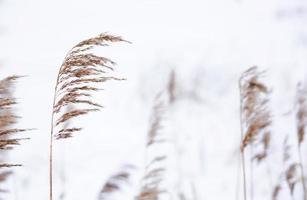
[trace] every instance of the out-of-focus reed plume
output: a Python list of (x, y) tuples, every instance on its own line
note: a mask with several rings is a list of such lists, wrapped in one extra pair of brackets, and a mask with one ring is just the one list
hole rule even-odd
[(110, 177), (107, 181), (103, 186), (99, 194), (98, 199), (99, 200), (105, 200), (110, 199), (111, 195), (121, 190), (124, 184), (128, 184), (131, 174), (131, 169), (132, 171), (135, 167), (131, 165), (126, 165), (118, 172)]
[(272, 122), (270, 112), (268, 108), (269, 96), (268, 98), (269, 91), (265, 84), (260, 81), (260, 77), (263, 72), (259, 72), (257, 67), (252, 67), (242, 74), (240, 80), (241, 102), (241, 110), (243, 129), (243, 138), (241, 142), (241, 152), (249, 145), (251, 145), (256, 142), (256, 138), (260, 136), (260, 140), (264, 147), (263, 155), (258, 154), (254, 157), (259, 161), (266, 157), (269, 144), (270, 140), (270, 133), (268, 129)]
[(155, 100), (155, 105), (152, 112), (152, 119), (149, 131), (147, 137), (147, 159), (146, 164), (145, 173), (142, 179), (142, 185), (141, 189), (139, 193), (135, 199), (138, 200), (157, 200), (161, 194), (166, 192), (163, 188), (162, 190), (160, 185), (163, 180), (165, 169), (163, 163), (167, 158), (166, 154), (150, 156), (151, 150), (155, 145), (161, 145), (161, 142), (164, 142), (163, 136), (161, 131), (163, 127), (162, 126), (165, 104), (162, 98), (160, 93)]
[(297, 107), (296, 119), (297, 125), (297, 130), (298, 144), (301, 145), (304, 140), (305, 134), (305, 130), (307, 122), (307, 103), (306, 99), (307, 95), (307, 88), (305, 87), (300, 83), (299, 83), (297, 87), (297, 97), (296, 95)]
[[(264, 72), (260, 72), (256, 66), (250, 68), (242, 74), (239, 81), (240, 95), (240, 113), (241, 135), (241, 143), (240, 147), (242, 158), (242, 162), (244, 185), (244, 199), (246, 200), (247, 196), (246, 187), (246, 179), (245, 158), (244, 151), (247, 146), (253, 147), (256, 146), (258, 147), (261, 146), (261, 150), (252, 155), (252, 160), (256, 159), (259, 163), (260, 162), (267, 157), (268, 153), (271, 131), (270, 133), (269, 127), (272, 123), (271, 116), (268, 106), (269, 98), (268, 96), (270, 92), (267, 87), (260, 79), (263, 73)], [(251, 180), (251, 185), (253, 184)]]
[(169, 102), (170, 104), (174, 103), (177, 98), (177, 79), (176, 75), (175, 70), (171, 70), (169, 77), (169, 80), (167, 86), (167, 90), (169, 98)]
[[(16, 134), (30, 130), (31, 129), (21, 129), (13, 127), (17, 124), (19, 117), (15, 113), (15, 109), (14, 107), (17, 103), (16, 99), (13, 95), (14, 85), (17, 79), (21, 78), (21, 76), (10, 76), (0, 81), (0, 152), (0, 184), (4, 183), (6, 180), (13, 172), (11, 168), (18, 166), (22, 166), (21, 164), (17, 164), (7, 163), (5, 159), (7, 151), (13, 149), (16, 145), (20, 145), (20, 141), (25, 140), (30, 138), (22, 138), (16, 137)], [(7, 192), (7, 190), (0, 188), (0, 192)]]
[(301, 180), (303, 188), (304, 196), (304, 200), (307, 200), (307, 195), (305, 179), (304, 166), (301, 150), (301, 144), (304, 142), (306, 131), (305, 129), (307, 124), (307, 99), (306, 101), (307, 93), (307, 89), (306, 84), (304, 87), (300, 82), (297, 86), (296, 102), (297, 104), (296, 120), (297, 128), (298, 151), (299, 157), (299, 165), (301, 176)]
[(289, 144), (288, 140), (288, 136), (284, 139), (283, 146), (283, 152), (282, 157), (283, 155), (282, 166), (282, 172), (279, 177), (279, 179), (273, 190), (272, 196), (272, 200), (277, 200), (280, 195), (280, 192), (284, 189), (283, 184), (285, 182), (289, 189), (291, 198), (294, 198), (293, 194), (294, 192), (295, 187), (299, 181), (300, 179), (299, 168), (299, 164), (295, 161), (293, 159), (291, 151), (292, 148)]

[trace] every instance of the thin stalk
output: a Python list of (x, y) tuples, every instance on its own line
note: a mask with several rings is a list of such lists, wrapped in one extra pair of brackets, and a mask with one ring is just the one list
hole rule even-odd
[[(246, 178), (246, 174), (245, 157), (244, 150), (245, 149), (241, 150), (241, 147), (240, 149), (242, 164), (243, 181), (244, 198), (244, 200), (247, 200), (247, 195)], [(241, 137), (241, 141), (242, 141), (244, 136), (243, 133), (244, 135), (242, 114), (243, 112), (243, 104), (242, 100), (243, 100), (241, 96), (242, 93), (241, 88), (241, 78), (239, 81), (240, 100), (240, 125)]]
[(49, 150), (49, 200), (53, 200), (53, 145), (54, 121), (54, 108), (56, 101), (57, 86), (58, 84), (59, 78), (59, 74), (58, 72), (57, 79), (54, 94), (52, 110), (51, 123), (50, 139)]
[(303, 190), (303, 199), (306, 200), (307, 200), (306, 191), (306, 187), (304, 175), (303, 162), (301, 153), (301, 149), (299, 145), (298, 147), (299, 160), (299, 164), (301, 173), (301, 178)]
[(236, 189), (235, 200), (239, 200), (240, 199), (239, 197), (241, 177), (240, 175), (241, 169), (241, 154), (239, 149), (238, 156), (237, 170), (236, 185)]
[[(251, 179), (250, 184), (250, 194), (251, 192), (250, 196), (251, 200), (255, 199), (254, 198), (254, 168), (253, 161), (251, 161), (250, 164), (250, 175)], [(250, 147), (250, 154), (252, 157), (253, 153), (253, 144), (251, 144)]]
[(246, 171), (245, 162), (245, 158), (244, 151), (242, 151), (241, 154), (242, 165), (243, 181), (244, 198), (244, 200), (247, 200), (247, 196), (246, 185)]

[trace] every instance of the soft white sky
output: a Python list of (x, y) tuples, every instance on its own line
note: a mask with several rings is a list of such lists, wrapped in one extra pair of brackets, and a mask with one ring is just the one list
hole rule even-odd
[[(307, 2), (302, 0), (115, 0), (110, 1), (96, 0), (3, 0), (0, 5), (0, 45), (1, 77), (11, 74), (29, 75), (18, 83), (16, 94), (20, 100), (19, 113), (25, 118), (20, 122), (20, 127), (34, 127), (38, 129), (31, 134), (32, 140), (19, 147), (11, 158), (22, 162), (25, 166), (15, 171), (14, 194), (6, 199), (19, 200), (47, 199), (48, 173), (48, 138), (53, 90), (57, 71), (67, 51), (80, 40), (105, 32), (122, 36), (133, 44), (119, 44), (99, 50), (101, 54), (117, 62), (116, 72), (128, 81), (104, 85), (105, 89), (98, 98), (106, 108), (101, 113), (93, 114), (79, 120), (87, 128), (74, 138), (60, 143), (56, 148), (56, 167), (60, 170), (64, 166), (66, 177), (67, 200), (95, 199), (101, 186), (110, 174), (120, 168), (121, 164), (134, 163), (141, 166), (143, 155), (143, 142), (148, 126), (148, 121), (153, 98), (165, 83), (170, 69), (175, 68), (180, 79), (179, 85), (184, 92), (196, 90), (202, 101), (196, 102), (187, 98), (179, 102), (172, 112), (168, 123), (173, 125), (170, 130), (179, 134), (178, 139), (185, 150), (183, 161), (186, 176), (196, 180), (199, 191), (200, 200), (235, 199), (236, 169), (237, 159), (235, 151), (239, 136), (238, 121), (238, 99), (237, 80), (241, 72), (252, 65), (257, 65), (268, 70), (267, 82), (276, 88), (273, 97), (273, 106), (277, 115), (282, 115), (291, 109), (296, 82), (305, 78), (307, 70)], [(60, 191), (62, 184), (58, 176), (56, 190)], [(268, 190), (260, 191), (261, 198), (266, 199), (261, 195), (268, 195)], [(282, 126), (283, 134), (288, 132), (288, 126)], [(283, 117), (276, 126), (285, 124)], [(203, 162), (198, 161), (201, 155)]]

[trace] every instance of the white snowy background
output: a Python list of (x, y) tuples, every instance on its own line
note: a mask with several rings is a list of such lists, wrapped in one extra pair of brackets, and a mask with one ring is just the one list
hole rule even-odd
[[(104, 84), (104, 90), (97, 97), (105, 107), (102, 112), (88, 115), (74, 121), (85, 126), (84, 131), (69, 140), (55, 142), (55, 190), (57, 196), (64, 190), (66, 200), (95, 200), (105, 180), (125, 164), (133, 164), (137, 166), (135, 174), (140, 173), (144, 156), (144, 143), (149, 124), (150, 115), (155, 95), (164, 88), (171, 70), (176, 70), (181, 97), (167, 117), (165, 132), (175, 135), (174, 139), (180, 147), (181, 156), (179, 162), (183, 172), (182, 179), (184, 190), (188, 190), (191, 181), (195, 186), (199, 200), (243, 199), (236, 196), (238, 178), (238, 148), (240, 135), (239, 122), (239, 101), (238, 78), (245, 69), (254, 65), (267, 70), (265, 81), (273, 90), (271, 101), (274, 119), (273, 129), (276, 145), (271, 149), (272, 175), (269, 181), (266, 175), (255, 177), (255, 185), (259, 185), (255, 192), (255, 200), (271, 199), (272, 188), (278, 180), (281, 168), (278, 164), (281, 140), (287, 134), (295, 134), (294, 114), (290, 112), (293, 108), (297, 81), (304, 81), (307, 74), (307, 0), (124, 0), (114, 0), (110, 1), (98, 0), (1, 0), (0, 5), (0, 52), (1, 78), (14, 74), (28, 76), (20, 80), (16, 88), (16, 95), (19, 101), (18, 112), (23, 118), (18, 127), (38, 128), (29, 134), (32, 139), (25, 142), (10, 154), (10, 160), (21, 162), (24, 166), (15, 170), (15, 174), (7, 185), (12, 191), (5, 199), (20, 200), (48, 200), (48, 147), (53, 93), (57, 72), (66, 53), (77, 42), (103, 32), (122, 36), (133, 44), (115, 44), (110, 47), (98, 49), (100, 54), (117, 62), (116, 72), (127, 81)], [(135, 175), (128, 193), (118, 199), (133, 199), (129, 191), (137, 188), (139, 175)], [(291, 199), (286, 188), (279, 199)], [(176, 174), (171, 172), (168, 178), (176, 181)], [(167, 187), (172, 188), (172, 180)], [(165, 199), (177, 199), (169, 196)], [(299, 194), (295, 199), (301, 199)]]

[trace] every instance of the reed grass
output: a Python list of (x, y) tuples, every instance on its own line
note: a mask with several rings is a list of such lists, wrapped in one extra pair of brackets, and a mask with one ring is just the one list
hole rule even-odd
[[(82, 131), (82, 127), (72, 125), (72, 120), (90, 113), (99, 111), (104, 107), (94, 100), (93, 95), (101, 89), (100, 84), (113, 80), (120, 81), (124, 79), (109, 75), (114, 69), (115, 64), (112, 60), (92, 53), (93, 48), (101, 46), (108, 46), (112, 43), (121, 42), (127, 42), (120, 37), (112, 36), (104, 33), (95, 37), (82, 41), (73, 47), (66, 55), (57, 75), (52, 109), (49, 152), (49, 200), (53, 200), (53, 159), (54, 141), (67, 139)], [(240, 150), (242, 166), (243, 186), (243, 195), (245, 200), (254, 198), (254, 183), (253, 178), (247, 182), (246, 162), (250, 162), (250, 172), (253, 176), (253, 162), (260, 164), (268, 161), (269, 153), (272, 137), (271, 125), (273, 121), (269, 104), (271, 91), (262, 80), (265, 71), (259, 71), (258, 67), (251, 67), (242, 74), (239, 80), (240, 100)], [(166, 164), (168, 157), (167, 152), (158, 153), (153, 149), (160, 148), (162, 143), (166, 142), (163, 124), (166, 109), (178, 101), (178, 90), (177, 79), (175, 71), (171, 71), (168, 84), (161, 93), (157, 95), (154, 101), (149, 129), (147, 133), (145, 166), (140, 188), (134, 200), (156, 200), (161, 199), (161, 195), (169, 192), (162, 184), (167, 175)], [(286, 137), (283, 146), (283, 167), (279, 181), (273, 189), (271, 199), (277, 200), (286, 184), (292, 199), (298, 184), (302, 183), (303, 193), (303, 199), (307, 200), (303, 156), (301, 149), (305, 140), (307, 117), (307, 89), (300, 83), (297, 88), (296, 105), (296, 129), (298, 162), (294, 161), (294, 152), (289, 152), (291, 148)], [(19, 117), (15, 113), (15, 106), (17, 102), (13, 94), (14, 84), (21, 76), (10, 76), (0, 81), (0, 184), (4, 182), (13, 172), (12, 168), (22, 166), (18, 163), (9, 163), (4, 160), (8, 151), (21, 144), (23, 140), (30, 139), (27, 137), (17, 137), (16, 135), (31, 130), (15, 128)], [(121, 191), (123, 186), (129, 184), (132, 166), (126, 166), (109, 178), (103, 186), (98, 196), (98, 200), (107, 200), (115, 193)], [(176, 197), (181, 200), (189, 199), (183, 192), (179, 191)], [(191, 186), (194, 195), (193, 200), (197, 199), (195, 186), (192, 181)], [(250, 149), (250, 160), (246, 159), (246, 149)], [(250, 185), (250, 196), (247, 190), (248, 183)], [(5, 189), (0, 188), (0, 192), (9, 192)], [(66, 193), (63, 192), (60, 198), (64, 199)], [(166, 92), (168, 100), (162, 98)], [(178, 168), (178, 177), (182, 173)], [(259, 151), (253, 151), (255, 146)]]
[[(268, 106), (269, 99), (268, 95), (270, 92), (267, 87), (260, 79), (264, 72), (259, 71), (258, 67), (254, 66), (245, 71), (242, 75), (239, 80), (240, 98), (240, 114), (241, 136), (241, 147), (240, 145), (241, 154), (243, 177), (244, 199), (245, 200), (247, 199), (247, 189), (246, 170), (245, 149), (250, 145), (251, 154), (253, 154), (253, 146), (258, 145), (262, 145), (262, 151), (254, 154), (256, 155), (252, 155), (252, 160), (256, 160), (260, 162), (267, 157), (270, 140), (270, 133), (269, 127), (272, 123), (271, 116)], [(251, 188), (251, 194), (250, 198), (253, 199), (253, 180), (252, 178), (250, 182)], [(251, 161), (251, 176), (253, 177), (253, 164)]]
[[(4, 79), (0, 80), (0, 171), (0, 184), (2, 184), (6, 181), (8, 177), (12, 175), (13, 173), (12, 167), (19, 167), (23, 165), (16, 163), (9, 163), (5, 161), (6, 154), (15, 147), (21, 144), (21, 141), (29, 139), (28, 137), (21, 137), (16, 134), (23, 133), (31, 129), (26, 129), (14, 128), (18, 122), (19, 116), (15, 114), (16, 110), (15, 106), (17, 105), (17, 101), (13, 94), (14, 88), (16, 81), (23, 76), (19, 76), (13, 75), (15, 76), (10, 76)], [(0, 188), (0, 192), (8, 192), (8, 190)]]
[[(113, 71), (114, 62), (107, 58), (93, 54), (93, 53), (89, 51), (98, 46), (107, 46), (111, 43), (120, 42), (128, 42), (119, 37), (109, 35), (104, 33), (95, 37), (81, 41), (68, 52), (59, 70), (56, 81), (53, 104), (53, 108), (51, 120), (50, 142), (49, 151), (49, 199), (53, 200), (53, 142), (54, 140), (70, 138), (76, 133), (81, 131), (82, 127), (62, 127), (64, 124), (73, 119), (89, 113), (99, 111), (103, 106), (92, 100), (92, 93), (101, 89), (97, 87), (97, 84), (106, 82), (112, 80), (123, 80), (123, 79), (108, 75), (108, 72)], [(76, 108), (68, 111), (63, 108), (73, 105), (79, 105), (80, 103), (87, 108)]]
[(99, 200), (106, 200), (111, 198), (111, 195), (115, 193), (120, 191), (122, 189), (123, 185), (125, 185), (129, 184), (129, 180), (131, 175), (131, 171), (135, 169), (136, 168), (132, 165), (126, 165), (124, 166), (123, 166), (121, 170), (120, 170), (109, 178), (105, 184), (103, 186), (99, 194), (98, 199)]
[(297, 146), (299, 158), (299, 165), (301, 176), (301, 181), (303, 189), (303, 200), (307, 200), (307, 196), (305, 178), (304, 168), (301, 150), (301, 145), (304, 141), (305, 137), (305, 130), (307, 123), (307, 103), (306, 99), (307, 93), (307, 88), (305, 87), (300, 83), (299, 83), (297, 87), (297, 95), (296, 100), (298, 109), (297, 110), (296, 114), (297, 130), (297, 138), (298, 144)]
[(152, 113), (151, 124), (148, 132), (147, 139), (146, 150), (147, 148), (146, 165), (144, 175), (141, 181), (142, 185), (139, 193), (135, 199), (138, 200), (157, 200), (161, 194), (166, 192), (166, 190), (161, 188), (161, 182), (163, 181), (163, 177), (166, 169), (163, 163), (168, 158), (165, 154), (150, 156), (151, 149), (156, 145), (160, 146), (162, 142), (166, 142), (163, 138), (162, 131), (162, 123), (164, 112), (165, 107), (165, 103), (161, 98), (162, 92), (156, 96), (155, 103)]

